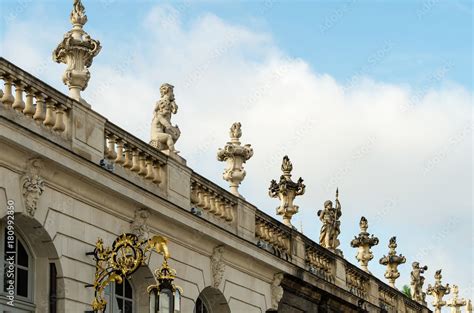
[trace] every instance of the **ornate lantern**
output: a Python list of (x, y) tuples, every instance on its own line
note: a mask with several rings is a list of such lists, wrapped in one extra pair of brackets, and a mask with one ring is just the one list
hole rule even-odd
[(181, 313), (181, 297), (182, 289), (174, 284), (174, 280), (176, 276), (176, 272), (174, 269), (170, 268), (167, 262), (167, 258), (165, 258), (161, 267), (155, 271), (154, 275), (158, 284), (149, 286), (147, 290), (149, 294), (150, 313)]

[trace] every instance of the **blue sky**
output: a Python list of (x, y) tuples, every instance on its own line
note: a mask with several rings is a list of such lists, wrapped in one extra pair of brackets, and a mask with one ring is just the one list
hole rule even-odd
[[(370, 68), (370, 76), (388, 82), (411, 84), (415, 86), (424, 84), (432, 72), (448, 64), (452, 64), (446, 78), (473, 89), (472, 76), (472, 2), (456, 0), (450, 1), (433, 0), (417, 1), (291, 1), (154, 1), (100, 0), (87, 2), (87, 11), (91, 21), (87, 27), (102, 29), (112, 39), (133, 35), (133, 30), (138, 28), (144, 15), (156, 3), (173, 5), (181, 13), (185, 27), (191, 26), (186, 22), (204, 13), (211, 12), (230, 22), (244, 25), (272, 34), (276, 43), (286, 51), (290, 56), (306, 60), (316, 71), (329, 74), (340, 80), (346, 80), (370, 63), (369, 57), (376, 54), (385, 45), (390, 44), (394, 48), (375, 66)], [(2, 0), (1, 5), (3, 21), (20, 11), (19, 18), (26, 18), (29, 10), (23, 9), (23, 3), (34, 3), (30, 1)], [(67, 1), (43, 1), (48, 17), (62, 17), (69, 6)], [(0, 36), (4, 34), (6, 27), (1, 27)], [(65, 27), (68, 21), (63, 19)], [(100, 19), (94, 18), (100, 14)]]
[[(227, 184), (222, 178), (223, 164), (216, 161), (216, 151), (228, 141), (228, 129), (233, 122), (241, 121), (243, 131), (242, 143), (251, 143), (256, 154), (246, 164), (247, 175), (240, 189), (245, 198), (262, 210), (275, 217), (276, 200), (267, 196), (269, 181), (279, 177), (281, 158), (287, 153), (294, 164), (294, 176), (305, 178), (306, 194), (295, 199), (301, 210), (294, 218), (294, 226), (302, 223), (306, 236), (318, 240), (320, 224), (316, 214), (325, 200), (333, 198), (337, 186), (343, 208), (341, 246), (348, 260), (357, 264), (349, 242), (359, 231), (358, 223), (362, 214), (369, 220), (369, 230), (380, 238), (381, 243), (373, 249), (376, 256), (368, 267), (382, 280), (384, 269), (377, 261), (387, 251), (388, 238), (397, 234), (400, 252), (408, 257), (397, 285), (409, 283), (410, 263), (415, 260), (428, 265), (427, 283), (432, 283), (434, 270), (442, 267), (446, 282), (459, 284), (461, 296), (473, 295), (472, 133), (473, 129), (472, 36), (472, 3), (468, 1), (403, 1), (235, 2), (225, 1), (193, 2), (84, 0), (89, 21), (84, 28), (92, 37), (101, 41), (103, 48), (90, 69), (92, 78), (83, 96), (101, 115), (148, 142), (151, 111), (159, 95), (158, 88), (164, 82), (173, 83), (179, 110), (172, 120), (180, 126), (182, 134), (176, 146), (191, 168), (225, 188)], [(63, 92), (68, 92), (60, 77), (66, 66), (51, 62), (51, 52), (70, 28), (69, 17), (72, 1), (25, 1), (1, 0), (0, 54)]]

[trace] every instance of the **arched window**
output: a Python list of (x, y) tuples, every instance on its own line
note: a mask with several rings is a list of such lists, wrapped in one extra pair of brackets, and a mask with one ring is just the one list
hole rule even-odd
[(194, 313), (209, 313), (209, 311), (208, 309), (201, 298), (202, 297), (199, 297), (196, 302)]
[(125, 278), (122, 284), (113, 283), (108, 285), (105, 290), (106, 299), (108, 304), (107, 305), (105, 313), (135, 313), (134, 309), (133, 290), (132, 286), (128, 280)]
[(33, 293), (33, 258), (25, 242), (19, 236), (17, 230), (9, 230), (3, 222), (1, 225), (0, 240), (1, 255), (0, 260), (2, 264), (2, 270), (0, 275), (3, 283), (0, 294), (0, 304), (8, 306), (10, 300), (7, 296), (14, 296), (15, 310), (12, 306), (12, 312), (34, 312)]

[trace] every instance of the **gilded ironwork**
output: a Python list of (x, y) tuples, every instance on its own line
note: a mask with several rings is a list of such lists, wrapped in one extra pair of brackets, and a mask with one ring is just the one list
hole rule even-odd
[(92, 303), (92, 309), (96, 312), (105, 312), (107, 303), (104, 297), (104, 291), (108, 284), (114, 282), (121, 284), (123, 280), (131, 275), (148, 260), (153, 249), (164, 256), (166, 261), (170, 256), (167, 245), (167, 240), (161, 236), (155, 236), (149, 239), (140, 240), (136, 234), (126, 233), (117, 237), (110, 248), (105, 247), (101, 238), (97, 242), (93, 254), (96, 261), (96, 272), (93, 286), (95, 290), (94, 299)]

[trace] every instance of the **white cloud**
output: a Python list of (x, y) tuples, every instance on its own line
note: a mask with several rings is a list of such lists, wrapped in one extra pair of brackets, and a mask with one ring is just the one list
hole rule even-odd
[[(216, 150), (227, 142), (229, 126), (235, 121), (242, 122), (243, 142), (252, 144), (256, 153), (246, 166), (247, 176), (240, 190), (248, 200), (273, 216), (277, 202), (267, 196), (268, 181), (279, 176), (282, 155), (288, 154), (294, 165), (294, 176), (305, 178), (307, 193), (295, 201), (302, 211), (295, 217), (295, 226), (302, 220), (306, 233), (316, 240), (320, 225), (315, 214), (325, 200), (332, 198), (338, 185), (343, 208), (342, 229), (342, 246), (348, 259), (355, 263), (349, 241), (358, 231), (359, 217), (364, 214), (369, 220), (370, 228), (381, 240), (370, 268), (382, 279), (384, 269), (377, 263), (382, 254), (386, 254), (388, 238), (396, 234), (399, 238), (399, 251), (407, 256), (408, 262), (403, 266), (399, 284), (409, 283), (409, 271), (415, 254), (431, 267), (426, 280), (431, 283), (435, 268), (442, 267), (446, 282), (457, 283), (466, 289), (471, 288), (471, 275), (460, 275), (460, 271), (472, 273), (472, 246), (456, 238), (472, 236), (472, 93), (461, 86), (439, 79), (439, 87), (424, 86), (418, 89), (376, 81), (357, 71), (357, 79), (339, 82), (328, 74), (314, 72), (304, 60), (288, 56), (272, 39), (271, 35), (244, 26), (231, 24), (210, 13), (184, 24), (177, 8), (158, 6), (151, 10), (131, 42), (109, 42), (91, 68), (92, 78), (84, 97), (90, 101), (93, 108), (147, 142), (152, 108), (159, 95), (158, 89), (162, 82), (174, 84), (179, 112), (172, 120), (181, 127), (182, 136), (176, 146), (192, 168), (225, 187), (221, 175), (224, 165), (216, 161)], [(45, 43), (32, 37), (18, 38), (13, 29), (5, 40), (17, 39), (14, 48), (3, 52), (28, 71), (50, 57), (44, 53)], [(445, 237), (435, 237), (452, 217), (458, 221)], [(431, 247), (428, 254), (420, 253), (420, 247)], [(50, 80), (59, 82), (59, 77), (46, 75)], [(47, 51), (55, 48), (47, 39)], [(369, 55), (367, 66), (372, 66)]]

